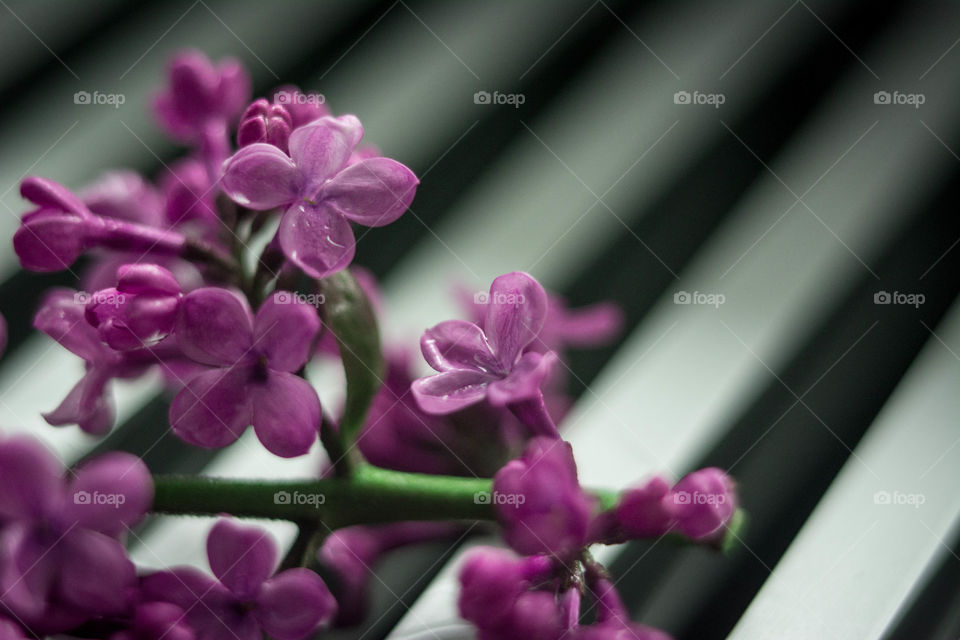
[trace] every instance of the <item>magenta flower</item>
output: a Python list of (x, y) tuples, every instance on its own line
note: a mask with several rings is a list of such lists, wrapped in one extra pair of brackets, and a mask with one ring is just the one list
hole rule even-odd
[(164, 215), (168, 225), (179, 225), (193, 221), (204, 223), (216, 230), (220, 230), (219, 215), (216, 208), (215, 199), (218, 192), (213, 186), (207, 171), (202, 162), (192, 157), (187, 157), (173, 164), (160, 179), (159, 183), (165, 200)]
[(683, 478), (674, 486), (672, 493), (676, 508), (675, 514), (677, 529), (690, 538), (703, 541), (709, 541), (722, 534), (724, 529), (736, 510), (738, 503), (734, 480), (721, 469), (713, 467), (696, 470)]
[(21, 182), (21, 195), (38, 207), (23, 215), (21, 225), (13, 237), (14, 248), (24, 268), (35, 271), (57, 271), (69, 268), (84, 250), (97, 246), (120, 250), (174, 254), (182, 254), (187, 240), (178, 233), (116, 219), (94, 215), (78, 197), (57, 182), (30, 176)]
[(242, 147), (257, 143), (265, 143), (278, 147), (283, 153), (288, 153), (288, 143), (290, 134), (293, 129), (293, 122), (290, 114), (284, 104), (272, 104), (265, 99), (260, 98), (249, 105), (241, 117), (237, 132), (237, 146)]
[(170, 63), (168, 73), (169, 86), (154, 99), (154, 108), (159, 122), (170, 135), (182, 141), (194, 142), (201, 138), (211, 125), (216, 126), (234, 119), (249, 101), (251, 90), (251, 81), (246, 71), (238, 61), (227, 58), (215, 66), (202, 52), (187, 51), (175, 57)]
[(197, 640), (259, 640), (265, 634), (278, 640), (298, 640), (305, 638), (330, 621), (336, 613), (336, 602), (321, 578), (309, 569), (294, 568), (273, 575), (277, 564), (277, 547), (268, 533), (257, 527), (242, 526), (230, 519), (221, 519), (214, 526), (207, 539), (207, 556), (215, 579), (190, 566), (153, 574), (143, 579), (142, 588), (147, 599), (175, 604), (186, 612), (186, 620), (195, 633)]
[(286, 85), (275, 90), (273, 96), (273, 103), (283, 106), (290, 116), (293, 129), (297, 128), (310, 123), (323, 117), (332, 115), (321, 96), (317, 94), (306, 94), (294, 85)]
[(76, 471), (71, 479), (65, 479), (62, 465), (34, 440), (22, 436), (0, 441), (0, 536), (0, 610), (5, 607), (37, 633), (52, 633), (65, 630), (92, 616), (116, 614), (124, 611), (136, 582), (134, 568), (118, 538), (143, 517), (153, 498), (152, 478), (140, 458), (124, 453), (110, 453), (93, 460)]
[(375, 228), (395, 221), (409, 206), (419, 181), (407, 167), (389, 158), (372, 158), (347, 166), (351, 154), (363, 135), (363, 129), (356, 117), (348, 115), (336, 118), (325, 117), (294, 130), (289, 139), (290, 156), (271, 144), (257, 143), (241, 148), (223, 166), (222, 189), (237, 203), (255, 210), (268, 210), (280, 207), (286, 208), (278, 231), (280, 244), (286, 257), (312, 277), (321, 278), (347, 267), (354, 257), (355, 240), (350, 221)]
[(571, 446), (564, 441), (539, 436), (529, 442), (521, 457), (508, 463), (494, 476), (492, 497), (497, 518), (503, 528), (503, 538), (518, 553), (529, 555), (545, 552), (565, 559), (581, 550), (587, 541), (587, 534), (594, 508), (594, 501), (579, 485)]
[(173, 431), (189, 443), (206, 448), (218, 448), (234, 442), (251, 423), (264, 447), (281, 457), (305, 455), (317, 437), (321, 416), (319, 400), (315, 391), (305, 380), (295, 374), (309, 359), (321, 323), (314, 309), (287, 292), (276, 292), (262, 304), (255, 317), (238, 297), (225, 289), (206, 287), (187, 294), (182, 300), (175, 334), (185, 355), (195, 361), (215, 368), (193, 377), (174, 399), (170, 409), (170, 420)]
[(134, 610), (133, 614), (125, 623), (125, 628), (111, 635), (109, 640), (195, 640), (195, 635), (186, 622), (186, 614), (183, 609), (173, 604), (162, 602), (146, 602), (138, 605)]
[(120, 267), (117, 273), (117, 287), (94, 292), (86, 306), (85, 319), (96, 328), (101, 340), (115, 350), (125, 351), (154, 345), (171, 333), (176, 319), (181, 293), (180, 285), (169, 270), (154, 264), (128, 264)]
[(97, 180), (80, 191), (78, 195), (90, 211), (97, 215), (152, 226), (161, 226), (163, 211), (163, 199), (155, 187), (136, 172), (128, 170), (106, 172)]
[(541, 285), (529, 275), (521, 272), (514, 272), (496, 278), (491, 285), (488, 304), (483, 328), (471, 322), (456, 320), (443, 322), (426, 331), (421, 339), (421, 349), (428, 364), (441, 373), (414, 381), (412, 391), (422, 409), (431, 414), (448, 414), (486, 399), (494, 406), (502, 407), (530, 401), (542, 400), (540, 386), (556, 358), (553, 353), (522, 353), (542, 329), (547, 311), (547, 297)]
[(0, 615), (0, 637), (4, 640), (27, 640), (27, 637), (23, 629), (16, 623)]
[(627, 539), (638, 538), (659, 537), (672, 529), (675, 523), (676, 506), (667, 481), (659, 476), (655, 476), (641, 487), (630, 489), (624, 492), (616, 508), (616, 519)]
[(85, 320), (84, 298), (79, 293), (66, 289), (54, 289), (48, 294), (34, 319), (34, 327), (50, 336), (65, 348), (84, 359), (86, 366), (86, 373), (57, 408), (43, 416), (50, 425), (78, 424), (85, 432), (99, 435), (107, 432), (113, 426), (115, 410), (106, 385), (113, 379), (137, 377), (158, 360), (147, 351), (123, 353), (115, 351), (102, 342), (97, 330)]

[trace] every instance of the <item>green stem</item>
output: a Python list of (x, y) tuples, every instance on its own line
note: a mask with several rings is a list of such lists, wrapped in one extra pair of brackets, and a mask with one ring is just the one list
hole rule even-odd
[(418, 520), (494, 520), (494, 512), (488, 500), (475, 498), (479, 494), (489, 496), (492, 480), (407, 473), (363, 466), (350, 478), (331, 478), (304, 480), (255, 481), (192, 476), (158, 476), (154, 478), (155, 488), (153, 512), (167, 514), (215, 515), (224, 511), (235, 516), (281, 519), (299, 522), (322, 522), (331, 529), (352, 525)]

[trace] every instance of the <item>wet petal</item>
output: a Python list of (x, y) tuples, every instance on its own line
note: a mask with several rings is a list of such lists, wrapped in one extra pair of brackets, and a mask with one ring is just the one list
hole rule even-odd
[(304, 180), (302, 195), (308, 199), (316, 196), (325, 182), (332, 177), (346, 165), (353, 150), (362, 138), (363, 129), (358, 119), (350, 114), (338, 117), (324, 117), (296, 129), (291, 133), (289, 141), (290, 154)]
[(267, 531), (259, 527), (242, 525), (229, 518), (224, 518), (217, 521), (209, 533), (206, 547), (208, 558), (213, 574), (240, 599), (247, 600), (255, 597), (264, 581), (272, 575), (277, 561), (277, 551), (275, 543)]
[(291, 158), (274, 145), (263, 143), (254, 143), (239, 150), (224, 163), (221, 185), (228, 196), (241, 205), (257, 210), (267, 210), (289, 204), (299, 196), (301, 184), (301, 174)]
[(485, 333), (502, 366), (508, 370), (512, 367), (521, 352), (537, 335), (543, 326), (546, 317), (548, 305), (546, 293), (541, 285), (528, 274), (521, 272), (513, 272), (497, 277), (491, 286), (484, 327)]
[(352, 261), (355, 251), (355, 239), (348, 221), (336, 211), (322, 204), (318, 205), (299, 203), (290, 207), (282, 218), (279, 233), (280, 244), (286, 256), (306, 273), (315, 278), (321, 278), (346, 268)]
[(254, 351), (266, 356), (268, 365), (271, 369), (292, 372), (298, 370), (310, 358), (314, 340), (322, 326), (316, 309), (305, 303), (289, 292), (276, 292), (263, 303), (258, 311), (254, 321)]
[(269, 636), (278, 640), (300, 640), (331, 620), (336, 612), (337, 604), (323, 580), (315, 572), (302, 568), (295, 568), (283, 572), (264, 583), (262, 592), (257, 599), (258, 607), (255, 614), (263, 629)]
[(480, 372), (464, 370), (446, 372), (416, 380), (411, 386), (411, 390), (419, 406), (424, 412), (436, 415), (449, 414), (481, 401), (485, 397), (488, 385), (493, 378)]
[(420, 342), (422, 353), (428, 364), (437, 371), (470, 370), (488, 374), (502, 372), (483, 332), (476, 324), (459, 320), (449, 320), (441, 323), (425, 331)]
[(508, 404), (536, 398), (541, 394), (541, 386), (557, 359), (555, 352), (549, 352), (542, 354), (535, 352), (529, 352), (524, 354), (514, 367), (511, 373), (505, 378), (491, 383), (488, 389), (488, 397), (491, 405), (503, 407)]
[(321, 198), (351, 220), (369, 227), (379, 227), (393, 222), (408, 209), (414, 197), (419, 181), (410, 169), (404, 165), (391, 159), (379, 157), (360, 161), (341, 171), (324, 186)]
[(219, 369), (205, 372), (192, 379), (174, 398), (169, 411), (169, 416), (172, 430), (181, 438), (194, 445), (207, 448), (220, 448), (234, 442), (250, 424), (251, 411), (246, 387), (250, 372), (245, 368)]
[(291, 373), (271, 371), (265, 384), (250, 386), (250, 395), (253, 407), (253, 424), (258, 438), (270, 452), (282, 457), (293, 457), (306, 454), (318, 436), (321, 418), (320, 405), (316, 391), (302, 378)]
[(214, 287), (204, 287), (187, 294), (181, 302), (176, 331), (181, 346), (185, 355), (198, 362), (211, 365), (233, 365), (248, 355), (253, 339), (251, 314), (237, 296), (225, 289)]

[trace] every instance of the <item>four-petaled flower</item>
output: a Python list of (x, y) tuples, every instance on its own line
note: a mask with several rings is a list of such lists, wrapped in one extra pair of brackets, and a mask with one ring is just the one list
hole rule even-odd
[(251, 423), (264, 447), (277, 455), (289, 458), (305, 454), (317, 437), (321, 416), (320, 404), (316, 392), (307, 381), (295, 374), (309, 359), (320, 324), (316, 311), (289, 292), (276, 292), (262, 304), (255, 318), (239, 297), (225, 289), (208, 287), (189, 293), (182, 299), (176, 329), (178, 342), (187, 358), (215, 368), (193, 377), (174, 399), (170, 409), (170, 420), (173, 431), (190, 443), (207, 448), (218, 448), (234, 442)]
[(438, 374), (417, 380), (412, 384), (412, 391), (422, 409), (431, 414), (448, 414), (486, 399), (493, 405), (501, 407), (541, 398), (540, 386), (556, 359), (555, 353), (522, 352), (534, 340), (542, 327), (547, 313), (547, 296), (541, 285), (529, 275), (515, 271), (496, 278), (491, 285), (483, 329), (474, 323), (458, 320), (445, 321), (427, 330), (421, 338), (421, 349), (427, 362)]
[(256, 143), (243, 147), (225, 162), (221, 184), (225, 192), (238, 203), (251, 209), (264, 210), (286, 207), (278, 230), (280, 244), (286, 257), (314, 278), (325, 277), (348, 266), (355, 254), (355, 238), (349, 221), (372, 227), (383, 226), (396, 220), (409, 206), (414, 196), (418, 180), (409, 168), (391, 159), (376, 157), (349, 164), (353, 152), (363, 135), (363, 128), (355, 116), (347, 115), (338, 117), (325, 117), (294, 130), (289, 137), (289, 156), (273, 144)]

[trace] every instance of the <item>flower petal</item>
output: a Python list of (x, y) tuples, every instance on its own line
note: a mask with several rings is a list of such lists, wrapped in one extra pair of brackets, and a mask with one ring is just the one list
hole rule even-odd
[(262, 585), (273, 573), (277, 560), (277, 550), (275, 542), (267, 531), (259, 527), (242, 525), (229, 518), (222, 518), (215, 523), (208, 536), (206, 548), (211, 570), (221, 583), (240, 599), (247, 600), (255, 598)]
[(70, 485), (64, 510), (67, 519), (89, 529), (93, 529), (108, 535), (116, 536), (140, 521), (151, 505), (153, 497), (153, 486), (152, 477), (146, 466), (139, 457), (124, 452), (109, 452), (78, 468)]
[(256, 352), (266, 356), (268, 365), (271, 369), (290, 372), (298, 370), (310, 358), (314, 340), (322, 326), (316, 309), (289, 292), (275, 292), (259, 308), (254, 321), (254, 348)]
[(437, 371), (442, 372), (458, 370), (469, 370), (487, 374), (503, 373), (483, 332), (478, 326), (470, 322), (459, 320), (449, 320), (441, 323), (425, 331), (420, 341), (421, 351), (428, 364)]
[(211, 577), (202, 571), (193, 567), (184, 566), (150, 574), (141, 579), (141, 589), (144, 600), (168, 602), (176, 605), (186, 611), (203, 607), (196, 605), (202, 596), (225, 591), (224, 587)]
[(484, 331), (503, 368), (509, 371), (523, 350), (538, 334), (543, 326), (547, 314), (548, 304), (546, 293), (541, 285), (528, 274), (521, 272), (513, 272), (497, 277), (491, 285), (484, 326)]
[(291, 203), (299, 196), (301, 184), (301, 174), (291, 158), (274, 145), (263, 143), (254, 143), (239, 150), (224, 163), (221, 184), (224, 191), (232, 199), (242, 205), (255, 210), (267, 210)]
[(283, 572), (265, 582), (262, 590), (257, 599), (258, 607), (254, 613), (267, 635), (278, 640), (299, 640), (308, 636), (320, 626), (329, 622), (336, 613), (337, 604), (323, 580), (314, 572), (304, 568), (294, 568)]
[(513, 403), (536, 398), (541, 394), (541, 386), (557, 359), (555, 352), (549, 352), (542, 354), (535, 352), (528, 352), (523, 355), (506, 378), (492, 382), (488, 389), (488, 399), (492, 405), (500, 407)]
[(318, 436), (321, 419), (320, 403), (316, 391), (302, 378), (291, 373), (271, 371), (265, 384), (250, 386), (250, 394), (253, 410), (253, 425), (259, 439), (270, 452), (282, 457), (295, 457), (307, 453)]
[(348, 221), (341, 214), (323, 204), (317, 205), (298, 203), (290, 207), (283, 216), (278, 233), (284, 255), (311, 277), (322, 278), (346, 268), (352, 260), (355, 252), (355, 239)]
[(23, 436), (0, 440), (0, 520), (11, 518), (20, 518), (27, 519), (49, 514), (57, 507), (63, 492), (63, 465), (36, 440)]
[(436, 415), (449, 414), (481, 401), (485, 397), (488, 385), (493, 378), (480, 372), (464, 370), (450, 371), (419, 379), (413, 382), (411, 390), (419, 406), (424, 412)]
[(85, 307), (77, 292), (66, 288), (55, 288), (45, 296), (41, 307), (34, 318), (33, 326), (48, 335), (64, 347), (85, 360), (92, 361), (102, 359), (106, 348), (102, 345), (96, 330), (85, 319)]
[(185, 355), (198, 362), (211, 365), (233, 365), (248, 355), (253, 339), (251, 314), (239, 298), (228, 290), (216, 287), (204, 287), (187, 294), (181, 302), (176, 331), (180, 345)]
[(62, 402), (53, 411), (42, 414), (43, 418), (53, 426), (76, 424), (85, 432), (95, 435), (105, 434), (112, 428), (115, 418), (115, 409), (110, 394), (106, 387), (111, 378), (110, 370), (95, 366), (90, 368)]
[(78, 196), (61, 184), (45, 178), (30, 176), (21, 181), (20, 190), (22, 197), (39, 206), (71, 212), (81, 216), (88, 215), (89, 211)]
[(363, 135), (363, 128), (358, 119), (351, 114), (338, 117), (324, 117), (296, 129), (291, 133), (289, 141), (290, 155), (305, 181), (301, 194), (308, 199), (316, 196), (325, 182), (346, 166), (351, 154)]
[(136, 582), (134, 565), (128, 558), (122, 545), (115, 539), (95, 531), (78, 527), (72, 530), (58, 542), (60, 567), (59, 594), (62, 600), (87, 612), (100, 614), (119, 613), (126, 609), (130, 593)]
[(407, 210), (413, 199), (419, 182), (411, 170), (404, 165), (391, 159), (379, 157), (360, 161), (341, 171), (324, 186), (321, 198), (351, 220), (370, 227), (379, 227), (393, 222)]
[(20, 228), (14, 233), (13, 240), (14, 249), (23, 267), (29, 270), (41, 272), (51, 272), (67, 269), (79, 256), (83, 250), (90, 225), (88, 220), (72, 213), (66, 213), (51, 209), (42, 209), (24, 216)]
[(250, 424), (250, 402), (245, 390), (250, 371), (243, 367), (234, 369), (220, 369), (204, 372), (192, 379), (174, 398), (169, 411), (169, 416), (172, 430), (181, 438), (194, 445), (207, 448), (221, 448), (235, 441)]

